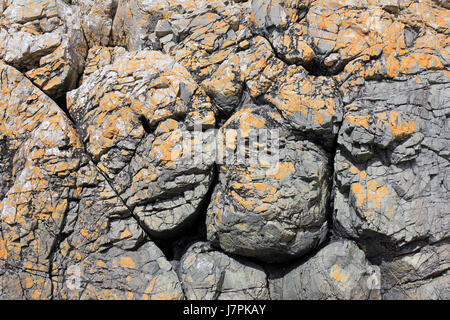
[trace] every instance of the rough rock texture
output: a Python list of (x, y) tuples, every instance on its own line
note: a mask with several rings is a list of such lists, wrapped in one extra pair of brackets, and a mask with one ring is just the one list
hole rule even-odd
[(231, 300), (235, 299), (244, 300), (261, 300), (269, 298), (266, 275), (261, 267), (241, 259), (237, 259), (215, 250), (208, 243), (196, 243), (190, 247), (182, 258), (180, 264), (180, 269), (181, 279), (187, 299), (202, 300)]
[(18, 69), (37, 86), (51, 97), (58, 98), (76, 87), (78, 78), (83, 69), (84, 60), (87, 50), (87, 46), (81, 25), (81, 14), (78, 7), (70, 6), (62, 0), (13, 0), (9, 1), (3, 1), (0, 7), (0, 58), (6, 63)]
[(301, 299), (310, 299), (314, 300), (325, 299), (375, 299), (380, 297), (379, 289), (372, 286), (380, 282), (376, 267), (372, 266), (366, 259), (364, 253), (352, 241), (343, 241), (335, 242), (324, 247), (319, 252), (304, 263), (296, 267), (281, 277), (270, 280), (271, 294), (273, 299), (282, 299), (286, 300)]
[(428, 0), (238, 0), (103, 0), (2, 0), (0, 8), (0, 299), (450, 299), (449, 123), (450, 107), (450, 9), (448, 1)]
[[(204, 158), (210, 161), (198, 163), (187, 157), (183, 157), (183, 133), (187, 132), (197, 121), (204, 123), (205, 127), (214, 125), (214, 113), (208, 99), (186, 70), (171, 58), (157, 51), (144, 51), (127, 53), (123, 50), (98, 49), (94, 48), (89, 56), (94, 61), (99, 61), (102, 66), (83, 81), (81, 86), (68, 94), (68, 110), (75, 122), (86, 146), (87, 152), (128, 208), (133, 211), (147, 231), (156, 235), (178, 230), (186, 221), (193, 218), (209, 187), (212, 176), (213, 155), (208, 156), (208, 147), (214, 140), (212, 133), (205, 135), (203, 143), (205, 152)], [(173, 149), (178, 153), (173, 156)]]

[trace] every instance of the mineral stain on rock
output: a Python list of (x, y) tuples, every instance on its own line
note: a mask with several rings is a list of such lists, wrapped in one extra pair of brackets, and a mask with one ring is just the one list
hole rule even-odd
[[(450, 8), (447, 1), (347, 0), (212, 0), (131, 0), (0, 0), (0, 299), (255, 299), (450, 299), (450, 183), (450, 134), (447, 126), (450, 112)], [(266, 138), (275, 132), (276, 141)]]

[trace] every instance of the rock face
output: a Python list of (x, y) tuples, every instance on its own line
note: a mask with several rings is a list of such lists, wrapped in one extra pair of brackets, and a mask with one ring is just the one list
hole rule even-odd
[[(206, 127), (215, 125), (213, 108), (208, 99), (184, 67), (168, 56), (156, 51), (145, 50), (131, 53), (116, 51), (110, 52), (109, 48), (93, 48), (95, 52), (89, 55), (95, 61), (102, 61), (103, 66), (85, 79), (80, 87), (68, 94), (68, 110), (78, 128), (90, 157), (113, 187), (115, 191), (129, 209), (133, 211), (147, 231), (157, 236), (176, 231), (198, 212), (198, 208), (210, 185), (212, 176), (213, 153), (207, 154), (214, 141), (212, 133), (204, 135), (203, 141), (194, 142), (193, 149), (197, 148), (196, 143), (202, 146), (205, 154), (201, 157), (208, 160), (197, 164), (189, 158), (183, 156), (183, 137), (196, 122), (204, 123)], [(110, 57), (109, 61), (104, 60), (105, 56)]]
[(146, 1), (142, 0), (8, 0), (0, 2), (0, 299), (450, 299), (449, 125), (450, 99), (449, 5), (447, 1), (325, 0), (309, 1), (283, 0)]
[[(236, 152), (236, 159), (227, 159), (220, 167), (218, 184), (213, 194), (207, 218), (208, 239), (217, 241), (221, 248), (228, 252), (260, 259), (269, 262), (277, 262), (299, 256), (314, 248), (325, 239), (327, 232), (327, 224), (326, 217), (329, 192), (329, 174), (327, 153), (319, 146), (295, 136), (288, 130), (284, 130), (277, 137), (278, 148), (268, 139), (266, 144), (261, 146), (260, 153), (265, 147), (264, 153), (279, 153), (278, 161), (269, 164), (265, 161), (243, 161), (241, 165)], [(281, 115), (269, 106), (258, 106), (244, 105), (223, 125), (218, 134), (225, 136), (225, 153), (234, 149), (239, 143), (227, 138), (233, 133), (240, 131), (243, 139), (248, 138), (257, 129), (282, 129)], [(252, 150), (244, 150), (244, 156), (249, 158)]]

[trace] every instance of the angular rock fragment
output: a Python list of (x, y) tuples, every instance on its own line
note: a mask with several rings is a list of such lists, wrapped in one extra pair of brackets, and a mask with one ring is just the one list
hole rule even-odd
[(354, 243), (346, 240), (334, 242), (326, 246), (305, 262), (294, 268), (283, 276), (269, 280), (271, 295), (271, 299), (294, 300), (298, 299), (303, 300), (355, 300), (380, 299), (380, 287), (381, 282), (379, 268), (371, 265), (366, 259), (364, 252)]
[[(268, 106), (259, 106), (245, 105), (234, 114), (219, 131), (219, 136), (224, 136), (224, 160), (219, 172), (219, 182), (213, 194), (207, 217), (208, 239), (217, 242), (224, 251), (272, 262), (280, 262), (304, 254), (317, 246), (325, 238), (327, 231), (326, 215), (329, 192), (328, 155), (323, 149), (307, 140), (300, 139), (282, 127), (280, 114)], [(265, 140), (262, 132), (258, 142), (252, 138), (258, 129), (280, 129), (279, 139), (270, 140), (273, 133), (267, 131)], [(250, 149), (251, 144), (259, 148), (258, 154)], [(248, 145), (241, 143), (239, 139), (249, 140)]]
[(262, 269), (255, 264), (234, 258), (213, 249), (209, 244), (200, 242), (191, 246), (182, 258), (179, 271), (187, 299), (192, 300), (264, 300), (269, 298), (266, 275)]

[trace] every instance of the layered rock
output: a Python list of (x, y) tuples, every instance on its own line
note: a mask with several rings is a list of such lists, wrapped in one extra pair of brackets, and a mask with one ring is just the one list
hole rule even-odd
[(400, 81), (385, 83), (367, 81), (361, 89), (359, 96), (351, 104), (346, 106), (347, 112), (338, 140), (339, 146), (335, 161), (338, 188), (335, 200), (335, 219), (338, 227), (350, 236), (371, 242), (375, 239), (379, 239), (386, 250), (395, 250), (415, 241), (424, 240), (433, 243), (447, 238), (449, 230), (449, 218), (446, 208), (449, 192), (445, 181), (449, 169), (445, 147), (448, 143), (448, 133), (443, 128), (448, 110), (449, 98), (446, 93), (448, 87), (445, 73), (425, 73)]

